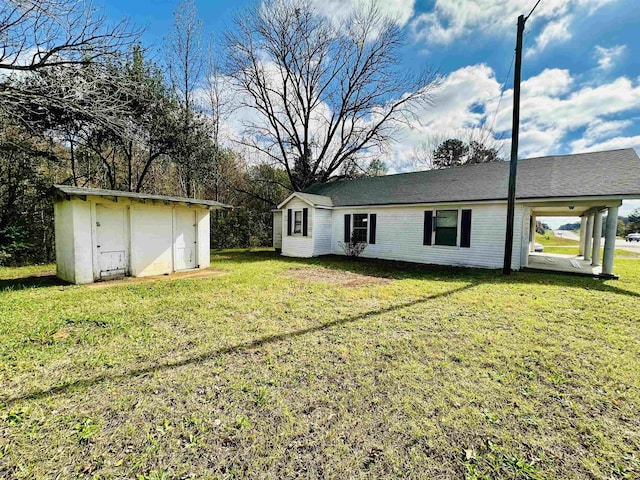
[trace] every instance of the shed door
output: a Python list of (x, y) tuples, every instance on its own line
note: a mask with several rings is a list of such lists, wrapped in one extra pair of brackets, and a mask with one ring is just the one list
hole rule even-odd
[(175, 241), (176, 255), (175, 270), (181, 270), (192, 269), (196, 267), (196, 234), (197, 230), (196, 215), (196, 211), (188, 209), (179, 209), (176, 209), (176, 237)]
[(97, 205), (96, 210), (97, 255), (99, 264), (100, 278), (125, 274), (127, 270), (127, 248), (128, 242), (126, 224), (126, 211), (125, 207), (115, 207), (111, 206)]

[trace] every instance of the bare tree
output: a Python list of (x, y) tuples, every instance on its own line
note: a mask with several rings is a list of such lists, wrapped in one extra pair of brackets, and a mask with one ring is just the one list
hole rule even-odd
[(121, 22), (110, 27), (103, 16), (97, 15), (90, 2), (81, 0), (4, 0), (0, 6), (0, 70), (19, 71), (33, 71), (54, 66), (73, 65), (81, 64), (86, 65), (98, 62), (119, 52), (137, 38), (138, 33), (130, 31), (126, 22)]
[(259, 120), (245, 123), (249, 139), (243, 142), (260, 152), (273, 163), (285, 169), (295, 190), (300, 190), (317, 181), (325, 181), (336, 174), (344, 163), (379, 154), (388, 143), (400, 125), (413, 119), (416, 107), (429, 105), (436, 78), (428, 72), (414, 75), (402, 70), (400, 63), (400, 49), (404, 44), (401, 30), (393, 20), (382, 16), (374, 5), (357, 11), (338, 25), (319, 14), (308, 0), (269, 0), (253, 7), (236, 18), (236, 29), (226, 34), (228, 70), (244, 99), (241, 104), (258, 113)]
[[(220, 160), (222, 156), (220, 151), (221, 147), (221, 138), (220, 131), (222, 126), (229, 118), (234, 111), (235, 105), (230, 90), (230, 85), (229, 81), (222, 72), (220, 66), (220, 62), (216, 50), (214, 40), (210, 38), (205, 70), (205, 86), (206, 102), (210, 117), (211, 125), (212, 139), (218, 150), (218, 154), (214, 160), (213, 171), (213, 182), (214, 200), (219, 200), (220, 195), (221, 175)], [(220, 212), (216, 210), (216, 218)]]
[(34, 115), (41, 116), (49, 109), (63, 109), (83, 115), (93, 115), (99, 123), (110, 124), (117, 122), (120, 112), (118, 103), (112, 100), (101, 87), (104, 83), (102, 65), (117, 56), (138, 37), (139, 32), (130, 31), (126, 21), (109, 26), (104, 17), (96, 14), (90, 2), (79, 0), (8, 0), (0, 3), (0, 115), (5, 115), (29, 127)]
[(202, 44), (202, 23), (199, 19), (194, 0), (184, 0), (176, 6), (174, 13), (174, 23), (172, 31), (166, 40), (166, 65), (174, 92), (179, 100), (182, 110), (182, 131), (180, 137), (180, 149), (176, 159), (179, 166), (182, 185), (185, 195), (190, 196), (194, 193), (193, 179), (195, 166), (194, 161), (194, 155), (195, 147), (192, 143), (191, 131), (193, 130), (197, 115), (196, 90), (203, 87), (202, 81), (205, 65), (204, 54)]

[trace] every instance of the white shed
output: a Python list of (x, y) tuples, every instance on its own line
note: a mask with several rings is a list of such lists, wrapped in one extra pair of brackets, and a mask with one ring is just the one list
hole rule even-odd
[(54, 210), (57, 277), (72, 283), (82, 284), (125, 276), (136, 277), (167, 274), (177, 271), (210, 267), (210, 210), (232, 208), (215, 201), (70, 186), (55, 185), (53, 189), (55, 196)]

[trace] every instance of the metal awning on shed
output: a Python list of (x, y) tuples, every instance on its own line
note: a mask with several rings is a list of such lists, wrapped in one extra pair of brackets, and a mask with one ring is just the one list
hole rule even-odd
[(183, 197), (170, 196), (113, 190), (92, 188), (88, 188), (57, 184), (52, 186), (52, 194), (59, 198), (68, 198), (75, 197), (84, 199), (88, 196), (93, 196), (104, 197), (117, 202), (117, 198), (124, 198), (146, 202), (151, 202), (155, 201), (165, 203), (179, 203), (203, 206), (209, 209), (232, 209), (233, 206), (224, 204), (216, 201)]

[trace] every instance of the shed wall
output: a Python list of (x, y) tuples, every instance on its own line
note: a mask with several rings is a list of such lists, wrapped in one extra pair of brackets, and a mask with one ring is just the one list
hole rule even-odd
[(139, 204), (132, 204), (130, 208), (131, 231), (131, 262), (130, 269), (131, 275), (136, 277), (143, 276), (167, 274), (173, 272), (173, 208), (169, 206), (162, 206)]
[[(175, 271), (174, 252), (175, 226), (174, 215), (175, 205), (146, 204), (133, 202), (127, 199), (120, 199), (116, 202), (100, 197), (88, 197), (87, 200), (75, 199), (58, 201), (54, 203), (57, 277), (76, 284), (89, 283), (100, 278), (100, 271), (98, 255), (96, 248), (96, 206), (100, 204), (118, 206), (128, 210), (126, 236), (129, 253), (128, 273), (132, 276), (143, 276), (169, 274)], [(197, 233), (196, 268), (206, 268), (210, 266), (210, 212), (203, 208), (195, 208), (197, 225)]]
[(79, 200), (71, 200), (73, 215), (73, 236), (74, 264), (75, 276), (74, 283), (79, 284), (92, 283), (94, 279), (93, 276), (93, 257), (94, 245), (92, 233), (92, 208), (90, 202)]
[(272, 239), (273, 247), (277, 249), (282, 249), (283, 224), (282, 218), (283, 218), (283, 211), (273, 211), (273, 226)]
[(75, 284), (75, 252), (73, 247), (74, 243), (73, 226), (73, 207), (70, 201), (59, 201), (54, 203), (54, 223), (57, 276), (62, 279)]
[(197, 209), (198, 214), (197, 219), (198, 219), (197, 242), (197, 268), (206, 268), (210, 267), (210, 252), (211, 254), (210, 243), (210, 211), (203, 209)]

